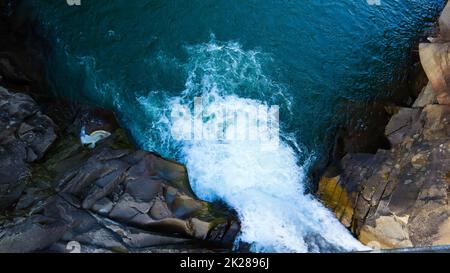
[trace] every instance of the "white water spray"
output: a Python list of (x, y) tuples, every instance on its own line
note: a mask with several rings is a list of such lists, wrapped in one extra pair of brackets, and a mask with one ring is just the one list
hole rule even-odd
[[(187, 166), (193, 189), (200, 198), (211, 201), (222, 200), (235, 209), (240, 217), (242, 228), (239, 240), (250, 244), (253, 251), (264, 252), (314, 252), (355, 250), (364, 248), (339, 222), (325, 207), (310, 194), (305, 194), (306, 170), (310, 161), (303, 162), (301, 166), (298, 161), (298, 151), (286, 142), (286, 138), (281, 131), (280, 143), (268, 150), (264, 144), (250, 139), (242, 139), (223, 142), (197, 139), (186, 140), (173, 145)], [(168, 99), (165, 106), (166, 110), (171, 109), (180, 104), (191, 107), (194, 97), (201, 97), (209, 113), (221, 113), (227, 108), (240, 109), (251, 107), (267, 107), (271, 103), (286, 99), (282, 89), (263, 75), (257, 51), (245, 51), (236, 43), (219, 44), (213, 41), (209, 43), (188, 48), (190, 59), (187, 68), (190, 73), (182, 96)], [(175, 141), (171, 132), (184, 124), (168, 122), (171, 130), (159, 130), (164, 143)], [(222, 127), (226, 136), (231, 129), (241, 132), (247, 130), (244, 123), (236, 124), (232, 120)], [(147, 113), (154, 115), (158, 110), (149, 106), (150, 101), (145, 98), (139, 98), (139, 102), (146, 108)], [(251, 122), (264, 123), (266, 119), (256, 116)], [(205, 123), (209, 123), (218, 115), (209, 115)], [(154, 140), (147, 148), (154, 149)], [(155, 120), (169, 121), (160, 117)]]

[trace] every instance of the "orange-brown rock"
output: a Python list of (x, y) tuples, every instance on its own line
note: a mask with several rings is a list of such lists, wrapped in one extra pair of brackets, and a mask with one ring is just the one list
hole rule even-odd
[(436, 93), (436, 98), (439, 104), (445, 104), (450, 105), (450, 43), (423, 43), (419, 45), (419, 52), (422, 65), (427, 76), (431, 83), (433, 89)]
[(423, 107), (409, 108), (402, 108), (391, 119), (386, 129), (386, 134), (392, 143), (392, 150), (380, 150), (375, 154), (347, 154), (341, 161), (338, 167), (330, 168), (320, 181), (318, 195), (329, 208), (334, 211), (343, 224), (350, 228), (362, 243), (375, 248), (398, 248), (414, 246), (426, 246), (450, 244), (449, 226), (450, 220), (449, 194), (450, 190), (450, 105), (427, 104)]

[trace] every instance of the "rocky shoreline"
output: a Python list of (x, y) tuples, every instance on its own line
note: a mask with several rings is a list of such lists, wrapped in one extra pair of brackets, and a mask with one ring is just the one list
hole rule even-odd
[[(133, 147), (125, 133), (119, 126), (112, 112), (86, 105), (78, 105), (53, 97), (45, 86), (42, 55), (34, 53), (24, 42), (33, 34), (29, 22), (1, 14), (0, 35), (5, 42), (0, 48), (0, 163), (0, 252), (204, 252), (231, 251), (236, 237), (240, 229), (239, 222), (234, 212), (219, 204), (211, 204), (198, 199), (190, 188), (186, 168), (181, 164), (162, 158), (156, 154), (139, 150)], [(102, 130), (112, 134), (90, 147), (81, 144), (79, 135), (83, 127), (88, 134)], [(5, 1), (0, 1), (0, 9), (5, 12)]]
[(317, 195), (327, 207), (331, 209), (345, 226), (349, 228), (361, 242), (375, 249), (388, 249), (410, 247), (421, 247), (443, 245), (450, 245), (450, 209), (449, 205), (450, 183), (450, 55), (448, 54), (450, 46), (450, 4), (447, 4), (439, 19), (439, 35), (435, 38), (429, 38), (430, 43), (419, 44), (420, 61), (429, 81), (411, 107), (390, 107), (389, 111), (394, 112), (385, 129), (385, 134), (390, 144), (390, 149), (378, 149), (375, 154), (363, 153), (348, 153), (340, 160), (329, 166), (319, 181)]

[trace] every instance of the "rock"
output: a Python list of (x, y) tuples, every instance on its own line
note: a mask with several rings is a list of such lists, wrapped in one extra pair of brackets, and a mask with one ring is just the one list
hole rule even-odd
[(167, 202), (166, 203), (163, 199), (157, 198), (156, 197), (153, 201), (153, 203), (149, 213), (152, 218), (156, 220), (159, 220), (172, 217), (172, 213), (168, 207)]
[(189, 222), (190, 229), (192, 230), (192, 236), (198, 239), (199, 239), (203, 240), (207, 238), (208, 232), (209, 234), (211, 224), (207, 222), (203, 221), (200, 220), (196, 218), (192, 218)]
[(135, 229), (131, 229), (131, 232), (127, 234), (127, 238), (125, 241), (130, 247), (140, 249), (138, 248), (159, 247), (157, 246), (171, 245), (184, 244), (190, 242), (190, 240), (185, 238), (169, 236), (166, 236), (139, 231)]
[[(57, 140), (52, 120), (41, 113), (35, 103), (29, 96), (12, 93), (0, 88), (0, 124), (4, 130), (0, 131), (0, 156), (1, 162), (0, 171), (5, 179), (0, 182), (1, 208), (10, 207), (8, 221), (3, 221), (0, 236), (0, 252), (22, 252), (45, 251), (67, 252), (73, 250), (68, 246), (70, 242), (80, 244), (80, 252), (139, 252), (164, 250), (172, 252), (179, 248), (186, 252), (205, 251), (200, 241), (212, 241), (214, 245), (230, 247), (239, 230), (239, 223), (233, 213), (223, 214), (227, 209), (217, 210), (207, 203), (196, 198), (189, 184), (186, 168), (179, 163), (165, 159), (153, 153), (133, 149), (119, 127), (109, 137), (99, 142), (91, 149), (84, 147), (76, 134), (76, 130), (61, 131), (65, 136)], [(92, 114), (97, 111), (84, 110)], [(75, 118), (75, 125), (81, 122)]]
[(449, 137), (450, 131), (450, 106), (444, 105), (429, 105), (424, 108), (423, 113), (421, 117), (422, 122), (424, 123), (423, 128), (423, 135), (425, 139), (430, 140), (436, 140), (445, 139)]
[(402, 142), (407, 135), (412, 135), (420, 128), (412, 125), (417, 125), (416, 121), (419, 119), (421, 113), (420, 109), (404, 108), (400, 108), (398, 113), (393, 116), (387, 125), (385, 129), (385, 134), (388, 138), (391, 144), (392, 145), (396, 145)]
[(41, 113), (38, 107), (33, 99), (27, 95), (18, 93), (12, 93), (0, 86), (0, 160), (2, 163), (0, 166), (0, 175), (2, 179), (0, 182), (0, 212), (15, 202), (20, 196), (30, 178), (30, 169), (28, 163), (36, 161), (42, 158), (51, 145), (56, 140), (55, 126), (51, 119)]
[[(113, 252), (128, 252), (127, 247), (118, 237), (118, 236), (109, 230), (100, 226), (96, 227), (97, 228), (92, 228), (85, 232), (77, 235), (71, 238), (70, 237), (71, 241), (76, 242), (80, 244), (80, 246), (89, 246), (91, 249), (93, 246), (97, 249), (99, 248), (109, 250)], [(80, 248), (80, 252), (82, 251)], [(86, 250), (83, 251), (86, 252)]]
[(375, 226), (365, 225), (361, 228), (360, 232), (359, 239), (362, 243), (375, 249), (398, 248), (412, 247), (413, 245), (409, 237), (409, 232), (407, 228), (407, 220), (408, 216), (404, 217), (404, 219), (394, 216), (381, 216), (375, 220)]
[(164, 181), (160, 179), (156, 179), (151, 177), (146, 179), (143, 178), (139, 179), (130, 179), (126, 181), (126, 192), (132, 196), (137, 200), (148, 202), (152, 201), (158, 193), (163, 193), (163, 185)]
[(419, 169), (423, 168), (427, 163), (429, 155), (428, 155), (424, 153), (419, 153), (415, 155), (411, 158), (411, 163), (414, 168)]
[(101, 215), (108, 215), (111, 211), (114, 205), (112, 201), (108, 198), (105, 197), (100, 199), (93, 205), (92, 209), (93, 211), (100, 214)]
[(450, 104), (450, 66), (449, 43), (432, 43), (426, 44), (424, 43), (419, 45), (419, 52), (422, 65), (427, 76), (431, 83), (432, 88), (436, 94), (436, 98), (439, 104)]
[(341, 222), (355, 234), (361, 242), (374, 248), (392, 248), (432, 246), (448, 242), (450, 238), (447, 230), (450, 217), (449, 197), (448, 193), (450, 177), (450, 105), (428, 104), (422, 110), (418, 108), (403, 108), (393, 116), (386, 129), (386, 133), (392, 144), (392, 150), (378, 150), (376, 154), (347, 154), (339, 163), (337, 167), (330, 166), (320, 181), (318, 195), (327, 207), (333, 211)]
[(178, 218), (185, 219), (189, 217), (191, 215), (200, 210), (207, 205), (186, 195), (181, 194), (177, 194), (175, 198), (171, 204), (172, 211), (174, 215)]
[[(67, 251), (61, 246), (74, 240), (80, 243), (82, 251), (96, 252), (96, 249), (101, 252), (107, 251), (118, 252), (136, 251), (135, 247), (141, 248), (154, 247), (189, 242), (195, 245), (197, 241), (214, 241), (214, 244), (231, 246), (230, 242), (237, 236), (239, 225), (236, 219), (232, 217), (233, 225), (229, 224), (229, 216), (215, 210), (207, 203), (197, 199), (189, 186), (186, 169), (183, 165), (162, 158), (152, 153), (118, 147), (122, 137), (119, 129), (91, 150), (83, 147), (76, 136), (58, 139), (43, 161), (30, 171), (32, 179), (44, 179), (43, 188), (37, 188), (35, 192), (41, 191), (49, 194), (36, 195), (37, 201), (28, 195), (33, 192), (32, 188), (26, 190), (27, 194), (22, 197), (18, 209), (35, 211), (39, 203), (57, 193), (58, 198), (71, 207), (71, 211), (66, 211), (65, 216), (71, 219), (70, 228), (58, 242), (50, 241), (47, 249), (57, 251)], [(91, 215), (95, 215), (96, 222), (114, 221), (121, 230), (128, 230), (127, 236), (120, 235), (122, 239), (118, 241), (113, 240), (117, 235), (110, 236), (110, 232), (94, 223)], [(61, 217), (55, 212), (49, 217)], [(211, 238), (212, 230), (215, 230), (215, 236)], [(103, 242), (93, 237), (102, 238)], [(130, 232), (133, 228), (139, 231)]]
[(352, 224), (352, 218), (354, 213), (353, 208), (351, 201), (348, 196), (347, 190), (341, 185), (339, 176), (331, 177), (327, 177), (327, 173), (320, 179), (317, 195), (325, 204), (335, 212), (336, 217), (340, 220), (342, 224), (349, 228)]
[(41, 250), (60, 239), (69, 227), (64, 223), (57, 220), (39, 216), (28, 218), (24, 223), (13, 223), (6, 227), (2, 227), (3, 232), (0, 235), (0, 253), (23, 253)]
[(450, 3), (447, 3), (444, 9), (439, 18), (439, 25), (440, 37), (439, 35), (440, 40), (445, 41), (450, 41)]
[(439, 228), (437, 237), (434, 243), (436, 245), (450, 245), (450, 218), (449, 218), (443, 222)]
[(414, 103), (412, 107), (415, 108), (422, 108), (430, 104), (436, 104), (437, 102), (436, 95), (432, 88), (431, 83), (428, 83), (423, 89), (419, 96)]
[(70, 216), (71, 206), (66, 202), (59, 198), (51, 198), (39, 214), (35, 214), (25, 219), (17, 218), (4, 224), (0, 229), (0, 253), (19, 253), (32, 252), (42, 250), (59, 240), (71, 228), (74, 223), (74, 219)]
[[(141, 213), (139, 209), (139, 207), (143, 207), (147, 204), (143, 203), (134, 202), (136, 201), (130, 196), (126, 194), (124, 194), (118, 202), (113, 208), (109, 215), (109, 217), (120, 222), (128, 223), (131, 222), (134, 217)], [(147, 213), (150, 208), (149, 204), (148, 203), (144, 212), (146, 209)]]

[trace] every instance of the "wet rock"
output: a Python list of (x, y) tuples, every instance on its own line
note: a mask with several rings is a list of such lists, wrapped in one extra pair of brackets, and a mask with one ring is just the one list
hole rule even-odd
[(337, 218), (347, 227), (351, 227), (352, 223), (353, 211), (353, 205), (351, 201), (348, 196), (346, 189), (344, 189), (339, 180), (341, 178), (338, 176), (330, 177), (326, 174), (320, 180), (317, 194), (319, 198), (325, 202), (330, 209), (331, 207), (334, 212)]
[(197, 211), (202, 209), (202, 208), (207, 205), (203, 203), (188, 196), (180, 194), (178, 194), (175, 198), (172, 203), (172, 211), (177, 218), (185, 219)]

